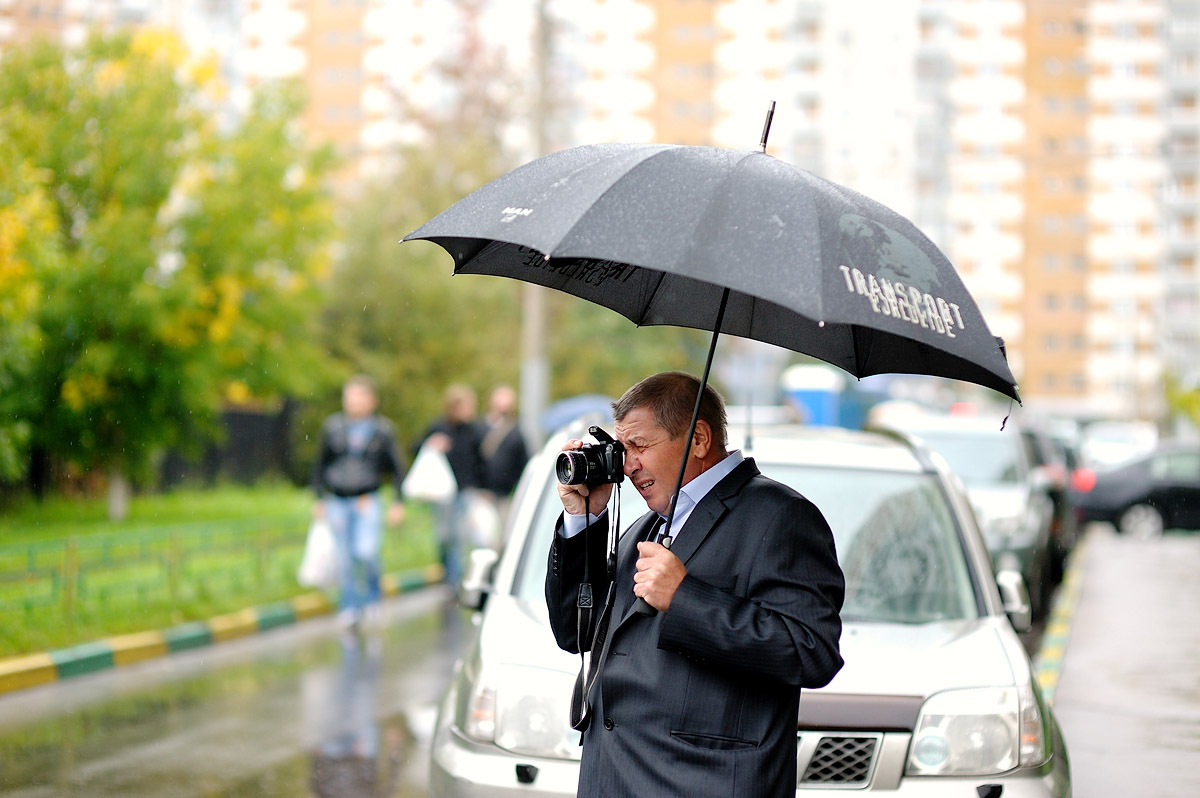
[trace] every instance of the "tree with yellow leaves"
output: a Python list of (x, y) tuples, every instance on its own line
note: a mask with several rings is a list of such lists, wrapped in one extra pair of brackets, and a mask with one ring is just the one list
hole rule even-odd
[(322, 368), (308, 328), (318, 303), (314, 280), (326, 269), (332, 210), (324, 180), (331, 166), (329, 153), (294, 137), (294, 124), (303, 103), (293, 86), (267, 85), (258, 92), (250, 109), (235, 124), (218, 126), (214, 114), (215, 73), (208, 62), (194, 61), (173, 33), (147, 29), (91, 37), (77, 50), (42, 41), (5, 51), (0, 63), (0, 189), (19, 201), (0, 205), (0, 300), (4, 321), (0, 331), (0, 391), (5, 397), (0, 432), (0, 477), (11, 479), (31, 453), (84, 472), (105, 471), (110, 475), (110, 510), (120, 515), (120, 490), (128, 476), (144, 473), (163, 448), (195, 449), (216, 434), (215, 414), (228, 399), (265, 399), (306, 389)]

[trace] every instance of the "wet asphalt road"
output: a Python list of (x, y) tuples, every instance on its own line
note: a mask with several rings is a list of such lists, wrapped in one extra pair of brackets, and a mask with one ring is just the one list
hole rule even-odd
[(389, 600), (382, 630), (358, 635), (340, 633), (331, 618), (316, 619), (251, 637), (0, 697), (0, 795), (13, 798), (86, 795), (160, 798), (326, 796), (365, 798), (424, 796), (427, 790), (426, 751), (436, 700), (446, 683), (471, 621), (468, 614), (447, 602), (445, 589), (438, 587)]
[(1089, 539), (1076, 566), (1081, 570), (1078, 603), (1073, 616), (1053, 706), (1068, 745), (1074, 791), (1076, 798), (1195, 798), (1200, 795), (1200, 534), (1171, 533), (1159, 540), (1139, 541), (1116, 536), (1107, 526), (1088, 530)]

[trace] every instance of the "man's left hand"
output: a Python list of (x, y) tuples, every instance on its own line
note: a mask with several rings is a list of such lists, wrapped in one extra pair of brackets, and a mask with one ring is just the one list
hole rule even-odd
[(634, 577), (634, 594), (661, 612), (665, 612), (669, 607), (675, 592), (687, 572), (686, 568), (680, 559), (662, 544), (647, 541), (638, 543), (639, 558), (636, 563), (636, 571)]

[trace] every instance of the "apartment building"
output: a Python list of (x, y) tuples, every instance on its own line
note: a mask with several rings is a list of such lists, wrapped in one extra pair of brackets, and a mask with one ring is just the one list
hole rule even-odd
[(1087, 43), (1089, 123), (1088, 128), (1088, 274), (1084, 301), (1087, 321), (1086, 391), (1096, 411), (1111, 415), (1154, 417), (1160, 414), (1164, 367), (1161, 347), (1164, 240), (1160, 194), (1166, 178), (1164, 48), (1162, 35), (1165, 8), (1161, 0), (1094, 0), (1086, 5)]
[(1023, 242), (1017, 270), (1024, 288), (1015, 307), (1021, 324), (1019, 340), (1013, 343), (1023, 354), (1022, 387), (1042, 406), (1065, 412), (1080, 412), (1091, 387), (1086, 373), (1089, 348), (1087, 287), (1092, 265), (1087, 253), (1091, 229), (1088, 212), (1090, 151), (1088, 135), (1091, 106), (1088, 97), (1090, 68), (1087, 51), (1089, 35), (1085, 4), (1071, 0), (1028, 0), (1018, 33), (1026, 51), (1019, 74), (1026, 93), (1019, 114), (1025, 132), (1016, 153), (1025, 167), (1017, 188), (1021, 201), (1021, 219), (1017, 230)]
[(1076, 415), (1158, 416), (1165, 376), (1200, 383), (1200, 273), (1197, 222), (1200, 202), (1200, 0), (600, 0), (160, 0), (0, 0), (0, 47), (42, 31), (76, 42), (91, 24), (168, 24), (180, 28), (193, 46), (220, 52), (235, 104), (258, 82), (284, 76), (301, 77), (312, 98), (303, 125), (313, 138), (334, 143), (348, 159), (347, 184), (377, 172), (395, 144), (420, 138), (411, 112), (444, 109), (454, 91), (453, 66), (485, 72), (508, 102), (512, 121), (503, 136), (520, 158), (585, 142), (626, 140), (755, 148), (769, 101), (778, 103), (768, 152), (871, 195), (914, 219), (955, 262), (995, 333), (1003, 338), (1029, 408)]
[(1162, 265), (1164, 303), (1161, 312), (1161, 335), (1164, 364), (1184, 387), (1200, 388), (1200, 184), (1200, 0), (1167, 0), (1164, 7), (1163, 38), (1164, 56), (1163, 73), (1165, 100), (1163, 111), (1166, 128), (1164, 153), (1166, 173), (1161, 200), (1166, 250)]

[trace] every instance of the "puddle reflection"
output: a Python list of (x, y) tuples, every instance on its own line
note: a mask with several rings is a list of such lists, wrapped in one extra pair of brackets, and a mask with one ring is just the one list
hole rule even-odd
[(319, 742), (310, 755), (309, 787), (319, 798), (377, 798), (394, 795), (400, 783), (405, 760), (410, 757), (415, 741), (402, 715), (383, 720), (375, 718), (384, 642), (377, 636), (348, 634), (341, 637), (341, 663), (335, 674), (314, 673), (304, 686), (305, 704), (312, 708)]

